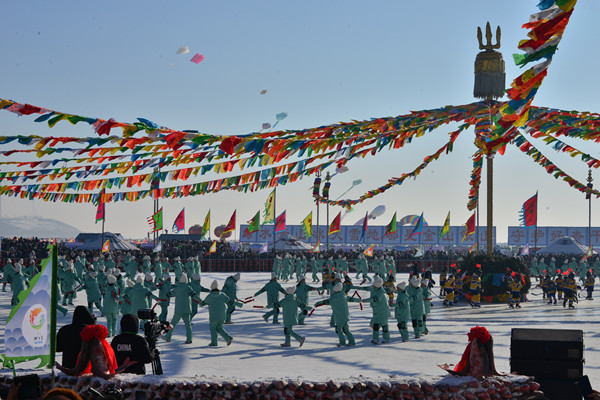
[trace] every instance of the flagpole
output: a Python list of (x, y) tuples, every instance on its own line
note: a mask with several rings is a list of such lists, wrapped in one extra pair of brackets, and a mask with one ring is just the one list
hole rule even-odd
[(274, 219), (273, 224), (274, 222), (273, 229), (273, 248), (274, 256), (276, 253), (276, 215), (277, 217), (276, 208), (276, 190), (277, 186), (274, 187), (273, 206), (273, 215)]
[[(326, 212), (327, 224), (328, 230), (330, 229), (329, 224), (329, 202), (327, 202), (326, 208)], [(329, 251), (329, 230), (327, 233), (326, 243), (327, 251)], [(328, 171), (325, 178), (328, 184), (331, 178), (331, 177), (329, 173)], [(340, 220), (340, 224), (341, 226), (341, 222)], [(329, 189), (330, 191), (330, 186)]]
[(51, 295), (50, 302), (51, 300), (50, 315), (49, 337), (50, 343), (50, 367), (52, 368), (51, 381), (51, 387), (54, 387), (55, 381), (55, 364), (56, 342), (56, 325), (57, 295), (57, 270), (58, 266), (57, 259), (57, 245), (53, 245), (51, 251), (52, 256), (51, 271)]
[[(317, 243), (320, 239), (319, 212), (319, 207), (320, 203), (318, 199), (318, 197), (316, 201), (317, 213)], [(317, 170), (315, 174), (317, 178), (318, 180), (319, 178), (319, 183), (320, 185), (321, 170)], [(317, 189), (317, 196), (319, 193), (320, 189), (321, 188)], [(314, 190), (313, 188), (313, 192), (314, 194)]]
[(104, 203), (103, 208), (103, 214), (102, 225), (101, 244), (101, 251), (104, 244), (105, 228), (106, 212), (106, 206)]
[(534, 241), (535, 255), (537, 255), (537, 228), (538, 224), (537, 222), (538, 212), (537, 214), (539, 198), (538, 195), (538, 191), (536, 191), (536, 211), (535, 209), (536, 215), (536, 223), (534, 229)]

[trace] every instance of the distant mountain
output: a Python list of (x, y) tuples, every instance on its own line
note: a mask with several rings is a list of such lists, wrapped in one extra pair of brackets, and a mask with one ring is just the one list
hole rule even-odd
[(75, 238), (81, 231), (65, 223), (52, 219), (28, 216), (14, 217), (10, 218), (4, 217), (0, 218), (0, 236), (7, 237), (27, 237), (50, 238)]

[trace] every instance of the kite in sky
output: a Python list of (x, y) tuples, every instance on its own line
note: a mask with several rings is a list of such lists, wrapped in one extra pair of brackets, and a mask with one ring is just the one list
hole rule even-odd
[(198, 64), (204, 60), (204, 56), (198, 53), (196, 53), (191, 59), (190, 61), (196, 64)]

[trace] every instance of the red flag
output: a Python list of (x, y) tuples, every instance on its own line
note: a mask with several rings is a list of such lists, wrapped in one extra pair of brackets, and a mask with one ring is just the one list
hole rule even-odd
[(105, 192), (104, 188), (99, 194), (98, 200), (98, 204), (96, 216), (96, 221), (94, 222), (98, 223), (97, 222), (105, 219), (105, 205), (103, 200), (103, 196)]
[(184, 213), (185, 209), (184, 207), (176, 218), (172, 229), (173, 233), (177, 233), (185, 229), (185, 218)]
[(523, 204), (521, 220), (525, 227), (533, 226), (537, 226), (537, 193), (530, 198)]
[(332, 222), (329, 227), (328, 235), (331, 235), (332, 233), (339, 232), (341, 229), (341, 210)]
[(221, 237), (227, 233), (230, 232), (235, 231), (236, 223), (236, 210), (234, 210), (234, 212), (231, 217), (229, 222), (224, 229), (222, 235), (221, 233)]
[(473, 234), (475, 231), (475, 213), (473, 213), (466, 223), (466, 228), (465, 233), (462, 239), (462, 241), (464, 241), (468, 235)]
[(278, 232), (285, 231), (286, 227), (286, 211), (284, 211), (276, 218), (275, 223), (275, 232)]

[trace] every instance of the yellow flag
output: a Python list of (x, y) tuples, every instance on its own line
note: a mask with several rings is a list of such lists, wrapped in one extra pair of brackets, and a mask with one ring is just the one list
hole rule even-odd
[(263, 224), (273, 222), (275, 221), (275, 188), (270, 194), (267, 199), (265, 205)]
[(104, 243), (102, 247), (101, 253), (102, 251), (102, 253), (106, 252), (109, 252), (110, 249), (109, 240), (108, 238)]
[(203, 223), (201, 234), (203, 238), (210, 230), (210, 210), (209, 210), (205, 218), (204, 225)]
[(217, 241), (215, 240), (211, 246), (209, 250), (209, 253), (215, 253), (217, 250)]

